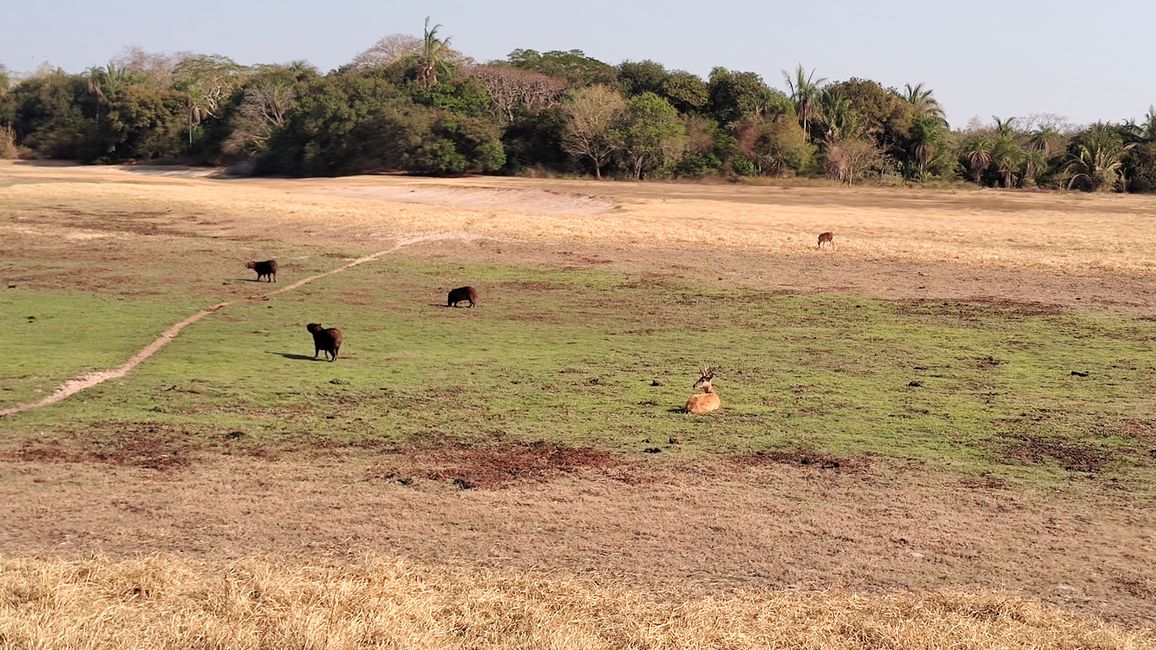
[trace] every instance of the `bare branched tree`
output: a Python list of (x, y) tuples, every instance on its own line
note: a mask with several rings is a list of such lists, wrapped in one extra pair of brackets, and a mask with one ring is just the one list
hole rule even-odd
[(370, 69), (384, 67), (405, 60), (411, 59), (415, 60), (423, 51), (423, 40), (415, 36), (404, 34), (391, 34), (381, 39), (369, 48), (358, 54), (350, 63), (350, 67), (357, 69)]
[(531, 112), (554, 105), (560, 102), (565, 86), (563, 81), (534, 71), (517, 68), (507, 64), (487, 64), (473, 67), (470, 72), (482, 85), (491, 100), (493, 113), (503, 115), (508, 122), (514, 119), (516, 110), (520, 108)]

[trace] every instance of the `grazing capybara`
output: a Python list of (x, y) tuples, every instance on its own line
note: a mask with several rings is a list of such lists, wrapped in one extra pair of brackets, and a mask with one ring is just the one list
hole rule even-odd
[(268, 282), (276, 282), (276, 275), (278, 267), (276, 260), (268, 260), (264, 261), (250, 261), (246, 263), (246, 268), (257, 271), (259, 281), (263, 278), (268, 278)]
[(818, 248), (822, 248), (824, 243), (829, 243), (833, 248), (834, 244), (833, 240), (834, 237), (832, 232), (823, 232), (818, 237)]
[(314, 358), (316, 359), (319, 352), (324, 351), (327, 359), (331, 362), (337, 358), (342, 341), (342, 334), (340, 330), (336, 328), (324, 328), (320, 323), (311, 323), (307, 325), (307, 330), (312, 334), (315, 345), (315, 354)]
[(465, 286), (451, 290), (448, 295), (447, 304), (448, 307), (456, 307), (457, 303), (463, 301), (468, 301), (470, 308), (474, 307), (477, 297), (477, 291), (471, 286)]

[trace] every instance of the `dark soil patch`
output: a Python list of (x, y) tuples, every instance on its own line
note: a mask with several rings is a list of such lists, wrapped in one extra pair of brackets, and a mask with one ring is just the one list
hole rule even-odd
[(858, 472), (870, 466), (869, 457), (863, 456), (850, 458), (836, 456), (816, 451), (800, 449), (792, 450), (762, 450), (749, 454), (735, 457), (734, 461), (741, 465), (752, 467), (764, 467), (770, 465), (790, 465), (842, 472)]
[(373, 476), (406, 483), (416, 476), (435, 481), (449, 482), (462, 489), (497, 489), (518, 481), (530, 480), (545, 481), (558, 476), (585, 470), (599, 471), (610, 477), (630, 483), (638, 483), (639, 479), (630, 464), (605, 451), (542, 441), (505, 443), (493, 445), (477, 446), (459, 441), (443, 440), (436, 443), (397, 448), (398, 462), (380, 466), (372, 471)]
[(1112, 454), (1105, 450), (1064, 440), (1028, 434), (1014, 434), (1013, 441), (1004, 448), (1003, 454), (1008, 460), (1027, 465), (1041, 465), (1054, 462), (1060, 465), (1066, 470), (1071, 471), (1093, 473), (1099, 472), (1112, 458)]
[(953, 301), (914, 299), (893, 302), (895, 311), (901, 316), (919, 316), (945, 318), (952, 318), (969, 323), (977, 323), (985, 319), (998, 318), (1002, 320), (1015, 320), (1032, 317), (1051, 316), (1065, 313), (1065, 309), (1055, 305), (1030, 302), (1020, 302), (1004, 299), (976, 299), (964, 301)]
[(1109, 420), (1098, 423), (1104, 433), (1111, 435), (1137, 440), (1148, 441), (1156, 441), (1156, 419), (1123, 418), (1114, 420)]
[(185, 440), (179, 432), (161, 425), (147, 424), (117, 423), (116, 427), (121, 433), (115, 437), (82, 441), (51, 440), (47, 441), (31, 440), (22, 444), (20, 448), (3, 454), (13, 459), (28, 462), (40, 462), (99, 463), (164, 471), (188, 466), (198, 446)]

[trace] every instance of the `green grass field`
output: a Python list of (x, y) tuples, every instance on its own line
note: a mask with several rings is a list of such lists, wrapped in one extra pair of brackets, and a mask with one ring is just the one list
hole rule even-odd
[[(446, 437), (479, 444), (501, 440), (542, 440), (629, 454), (660, 450), (663, 458), (745, 454), (782, 448), (850, 458), (865, 455), (922, 462), (938, 468), (1036, 481), (1059, 481), (1074, 473), (1101, 473), (1151, 486), (1150, 442), (1135, 432), (1152, 429), (1153, 348), (1156, 323), (1137, 318), (995, 303), (886, 301), (842, 294), (788, 294), (699, 286), (619, 273), (456, 263), (397, 255), (265, 300), (242, 301), (196, 324), (132, 373), (52, 406), (6, 419), (9, 443), (57, 441), (92, 447), (123, 444), (125, 431), (182, 447), (285, 449), (311, 445), (395, 445)], [(72, 375), (122, 362), (167, 326), (205, 304), (10, 289), (2, 295), (3, 329), (21, 334), (0, 338), (0, 353), (9, 369), (0, 380), (2, 405), (27, 401)], [(679, 412), (703, 361), (718, 366), (723, 409), (710, 417), (691, 417)], [(314, 361), (307, 322), (341, 327), (346, 339), (338, 362)], [(482, 293), (477, 309), (444, 308), (445, 289), (470, 282)]]

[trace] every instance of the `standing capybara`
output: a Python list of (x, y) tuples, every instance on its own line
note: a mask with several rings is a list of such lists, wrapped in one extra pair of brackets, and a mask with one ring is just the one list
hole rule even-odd
[(246, 268), (257, 271), (259, 281), (263, 278), (268, 278), (268, 282), (276, 282), (276, 275), (278, 267), (276, 260), (268, 260), (264, 261), (250, 261), (246, 263)]
[(457, 303), (463, 301), (468, 301), (470, 308), (474, 307), (477, 297), (477, 291), (471, 286), (465, 286), (451, 290), (448, 295), (447, 304), (448, 307), (456, 307)]
[(315, 345), (315, 354), (314, 358), (316, 359), (319, 352), (324, 351), (327, 359), (331, 362), (337, 358), (340, 347), (342, 343), (342, 334), (340, 330), (336, 328), (323, 328), (321, 324), (317, 323), (311, 323), (307, 325), (307, 330), (312, 334)]

